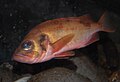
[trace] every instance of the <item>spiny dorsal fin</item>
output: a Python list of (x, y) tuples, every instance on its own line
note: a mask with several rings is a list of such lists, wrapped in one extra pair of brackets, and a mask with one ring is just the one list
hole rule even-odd
[(81, 20), (91, 20), (91, 16), (88, 14), (86, 14), (79, 17)]

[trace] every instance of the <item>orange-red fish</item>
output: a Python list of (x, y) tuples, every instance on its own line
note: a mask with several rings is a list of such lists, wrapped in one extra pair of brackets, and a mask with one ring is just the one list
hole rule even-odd
[(24, 39), (20, 45), (16, 50), (13, 56), (13, 59), (20, 62), (25, 63), (30, 63), (28, 64), (44, 62), (49, 60), (53, 58), (63, 58), (69, 56), (73, 56), (74, 54), (71, 50), (84, 47), (98, 40), (99, 40), (99, 38), (97, 32), (100, 31), (113, 32), (114, 30), (108, 25), (104, 23), (106, 19), (106, 17), (105, 19), (106, 14), (103, 14), (98, 22), (93, 21), (90, 17), (89, 15), (86, 15), (78, 17), (74, 17), (62, 18), (50, 20), (46, 22), (44, 22), (38, 25), (34, 28), (26, 35)]

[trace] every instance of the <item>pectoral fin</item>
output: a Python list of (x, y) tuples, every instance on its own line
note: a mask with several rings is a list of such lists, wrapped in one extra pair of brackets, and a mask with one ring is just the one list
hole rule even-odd
[(70, 57), (70, 56), (74, 56), (75, 54), (75, 52), (73, 51), (67, 51), (69, 52), (64, 52), (60, 54), (56, 54), (55, 57), (55, 59), (66, 59)]
[(54, 52), (58, 51), (62, 48), (68, 43), (71, 41), (74, 36), (74, 34), (71, 34), (67, 35), (60, 39), (56, 41), (53, 45), (54, 50), (52, 51)]

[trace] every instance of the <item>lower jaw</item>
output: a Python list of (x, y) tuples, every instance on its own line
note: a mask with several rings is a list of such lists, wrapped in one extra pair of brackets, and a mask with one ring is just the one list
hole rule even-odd
[(32, 61), (27, 61), (25, 60), (30, 60), (30, 58), (29, 57), (25, 57), (17, 56), (17, 55), (13, 57), (13, 61), (14, 60), (18, 62), (25, 63), (32, 64)]

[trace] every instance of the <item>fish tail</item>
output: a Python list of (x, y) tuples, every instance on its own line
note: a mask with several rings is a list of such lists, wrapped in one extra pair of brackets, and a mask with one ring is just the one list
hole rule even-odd
[(112, 22), (108, 14), (108, 12), (104, 12), (102, 16), (100, 18), (98, 22), (101, 26), (101, 31), (110, 32), (115, 32), (115, 28), (113, 27)]

